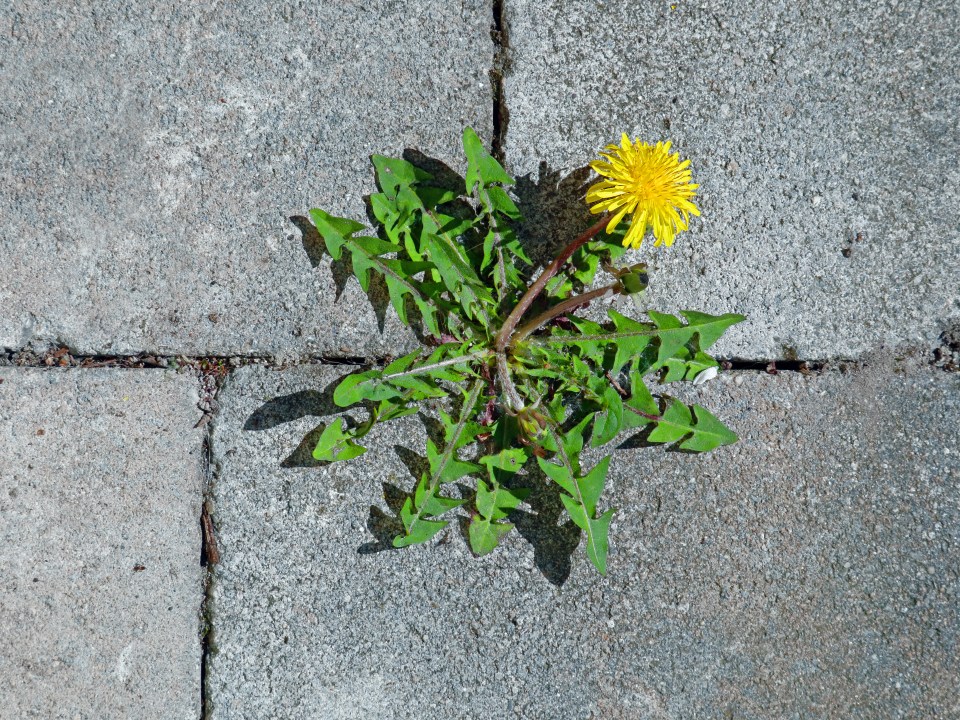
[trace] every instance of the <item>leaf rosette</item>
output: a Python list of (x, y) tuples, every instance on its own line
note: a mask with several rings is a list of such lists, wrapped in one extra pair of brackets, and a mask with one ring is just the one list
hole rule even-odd
[[(716, 374), (719, 364), (707, 351), (742, 315), (682, 311), (678, 316), (649, 310), (641, 318), (627, 316), (610, 307), (602, 324), (578, 314), (588, 303), (619, 295), (639, 297), (650, 280), (645, 265), (616, 266), (623, 257), (625, 225), (611, 233), (607, 215), (570, 243), (536, 276), (514, 229), (523, 218), (509, 191), (513, 180), (469, 127), (462, 136), (467, 165), (464, 177), (438, 177), (402, 158), (372, 157), (378, 191), (369, 197), (369, 213), (375, 232), (353, 220), (312, 209), (311, 218), (333, 260), (347, 259), (362, 289), (368, 290), (374, 273), (383, 280), (396, 315), (423, 338), (424, 346), (379, 368), (368, 368), (345, 377), (333, 393), (340, 408), (362, 407), (367, 415), (359, 422), (335, 418), (323, 428), (313, 454), (319, 462), (356, 461), (365, 451), (362, 442), (374, 426), (427, 408), (439, 422), (440, 432), (426, 441), (427, 467), (400, 507), (394, 547), (425, 543), (447, 527), (456, 512), (466, 516), (469, 545), (478, 556), (493, 551), (514, 526), (511, 520), (528, 498), (523, 479), (537, 469), (549, 478), (571, 520), (584, 534), (586, 555), (601, 574), (607, 574), (610, 523), (615, 509), (603, 505), (603, 493), (613, 456), (607, 455), (587, 469), (581, 465), (585, 448), (601, 448), (630, 431), (643, 431), (647, 442), (699, 453), (736, 442), (737, 436), (703, 406), (686, 404), (661, 390), (672, 382), (699, 382)], [(609, 275), (610, 283), (600, 284), (600, 274)]]

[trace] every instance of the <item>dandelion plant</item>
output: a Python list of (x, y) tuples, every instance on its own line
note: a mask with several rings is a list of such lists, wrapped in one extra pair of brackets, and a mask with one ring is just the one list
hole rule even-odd
[(587, 319), (581, 312), (589, 303), (619, 295), (636, 296), (646, 288), (648, 277), (645, 263), (624, 264), (628, 250), (640, 248), (649, 228), (657, 245), (669, 246), (698, 211), (688, 161), (670, 153), (670, 143), (646, 144), (623, 137), (620, 145), (608, 145), (591, 166), (602, 178), (588, 189), (586, 199), (598, 221), (569, 243), (537, 273), (515, 231), (523, 217), (507, 189), (515, 182), (468, 127), (462, 136), (467, 163), (465, 177), (443, 181), (404, 159), (372, 156), (379, 191), (368, 198), (374, 233), (358, 222), (312, 209), (311, 218), (334, 260), (347, 256), (360, 285), (368, 291), (373, 273), (382, 277), (395, 313), (423, 339), (423, 347), (385, 365), (351, 374), (341, 381), (332, 395), (338, 407), (363, 407), (364, 417), (339, 416), (324, 427), (313, 454), (319, 462), (355, 461), (365, 452), (362, 442), (375, 425), (415, 413), (426, 400), (443, 430), (426, 441), (427, 467), (400, 507), (394, 547), (430, 541), (458, 513), (468, 516), (468, 544), (478, 556), (492, 551), (513, 526), (509, 519), (527, 497), (522, 478), (537, 466), (552, 481), (571, 520), (584, 532), (586, 554), (600, 573), (606, 574), (612, 509), (604, 506), (602, 495), (612, 455), (586, 468), (580, 459), (585, 447), (603, 447), (626, 431), (647, 428), (649, 443), (673, 444), (686, 451), (702, 452), (735, 442), (737, 436), (701, 405), (688, 406), (663, 391), (664, 382), (699, 381), (716, 375), (718, 362), (706, 352), (726, 329), (744, 317), (684, 311), (679, 316), (648, 310), (642, 319), (608, 309), (605, 323)]

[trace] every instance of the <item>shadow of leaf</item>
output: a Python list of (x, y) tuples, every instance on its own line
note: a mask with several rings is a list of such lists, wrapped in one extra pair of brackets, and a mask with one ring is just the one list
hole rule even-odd
[(370, 505), (367, 526), (369, 532), (375, 537), (374, 541), (363, 543), (357, 550), (358, 554), (365, 555), (398, 549), (392, 545), (393, 538), (404, 533), (404, 529), (399, 517), (402, 506), (410, 494), (395, 485), (388, 483), (383, 483), (383, 497), (392, 514), (385, 513), (382, 509), (375, 505)]
[(306, 216), (295, 215), (288, 218), (301, 232), (301, 240), (304, 248), (312, 267), (316, 268), (320, 263), (326, 251), (324, 243), (319, 233), (315, 227)]
[[(306, 216), (292, 216), (288, 219), (300, 230), (304, 249), (312, 266), (317, 269), (326, 253), (326, 248), (322, 238), (317, 230)], [(389, 297), (385, 281), (379, 274), (371, 272), (369, 285), (366, 293), (376, 316), (379, 331), (383, 333)], [(334, 302), (339, 301), (349, 280), (354, 274), (349, 252), (344, 252), (338, 260), (331, 259), (330, 269), (335, 285), (335, 293)]]
[[(320, 264), (327, 251), (323, 240), (316, 228), (306, 216), (292, 216), (288, 219), (300, 230), (303, 247), (313, 268), (317, 268)], [(331, 260), (330, 267), (335, 286), (335, 295), (334, 302), (338, 301), (342, 294), (348, 281), (353, 275), (352, 265), (350, 261), (349, 253), (344, 253), (339, 260)]]
[(519, 208), (525, 220), (516, 227), (517, 236), (535, 266), (548, 264), (558, 252), (594, 221), (584, 198), (592, 171), (588, 166), (577, 169), (566, 175), (560, 171), (550, 169), (545, 162), (541, 162), (536, 180), (531, 174), (518, 177), (513, 192), (517, 199)]
[(403, 159), (433, 176), (429, 184), (433, 186), (463, 194), (465, 193), (465, 179), (441, 160), (430, 156), (414, 148), (406, 148), (402, 154)]
[(329, 463), (316, 460), (313, 456), (313, 451), (317, 444), (323, 431), (326, 427), (326, 423), (322, 423), (307, 434), (295, 450), (286, 458), (281, 463), (281, 468), (311, 468), (320, 467)]
[(655, 448), (662, 447), (662, 443), (652, 443), (648, 441), (648, 438), (655, 428), (655, 424), (651, 423), (643, 428), (620, 443), (617, 447), (618, 450), (629, 450), (645, 448)]
[(558, 487), (547, 478), (535, 463), (530, 463), (524, 476), (516, 475), (505, 485), (512, 488), (529, 488), (530, 494), (525, 501), (534, 512), (516, 511), (510, 514), (509, 520), (514, 523), (518, 532), (534, 549), (534, 563), (548, 581), (559, 587), (565, 583), (571, 571), (571, 558), (580, 543), (581, 531), (571, 520), (558, 524), (563, 509)]
[(285, 423), (309, 416), (323, 417), (335, 414), (340, 411), (333, 401), (332, 396), (333, 390), (342, 378), (339, 378), (322, 391), (314, 390), (304, 390), (271, 399), (251, 414), (244, 423), (243, 431), (262, 431), (271, 429)]
[(429, 466), (426, 458), (403, 446), (394, 444), (393, 448), (397, 455), (407, 468), (414, 480), (418, 482), (424, 473), (429, 472)]

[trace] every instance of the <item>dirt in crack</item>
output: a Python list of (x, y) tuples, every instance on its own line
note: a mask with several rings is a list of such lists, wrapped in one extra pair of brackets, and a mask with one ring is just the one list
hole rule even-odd
[(510, 59), (509, 46), (509, 35), (505, 15), (504, 0), (494, 0), (492, 8), (493, 16), (491, 36), (494, 46), (493, 63), (489, 73), (492, 96), (492, 113), (493, 135), (491, 146), (492, 155), (503, 165), (505, 164), (506, 140), (509, 122), (509, 113), (505, 97), (505, 78), (509, 70)]

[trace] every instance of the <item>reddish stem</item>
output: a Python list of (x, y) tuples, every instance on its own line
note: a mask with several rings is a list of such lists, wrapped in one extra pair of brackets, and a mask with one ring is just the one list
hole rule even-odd
[(602, 298), (613, 294), (622, 292), (622, 284), (618, 282), (567, 299), (555, 305), (536, 316), (517, 330), (511, 339), (510, 344), (512, 346), (526, 337), (540, 327), (554, 318), (568, 313), (596, 299)]
[(506, 319), (495, 340), (495, 349), (498, 354), (504, 353), (513, 332), (523, 315), (530, 307), (552, 277), (554, 277), (576, 250), (606, 228), (611, 218), (605, 216), (566, 246), (550, 264), (546, 267), (538, 278), (528, 289)]

